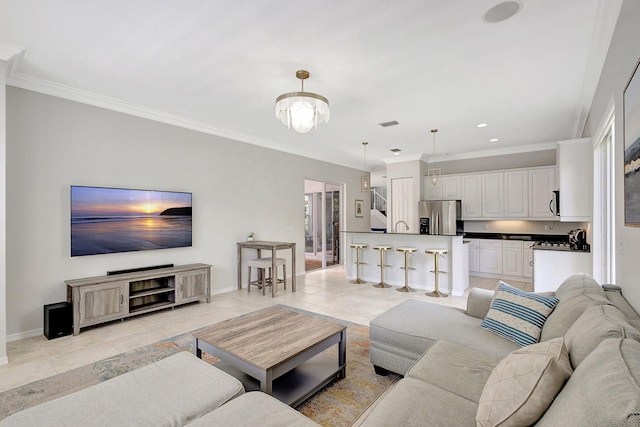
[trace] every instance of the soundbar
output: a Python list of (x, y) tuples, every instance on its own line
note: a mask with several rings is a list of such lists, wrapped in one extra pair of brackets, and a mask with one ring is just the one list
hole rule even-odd
[(108, 276), (113, 275), (129, 273), (144, 271), (151, 270), (166, 268), (170, 268), (174, 267), (174, 264), (165, 264), (163, 265), (151, 266), (135, 268), (131, 269), (120, 270), (108, 271), (107, 274)]

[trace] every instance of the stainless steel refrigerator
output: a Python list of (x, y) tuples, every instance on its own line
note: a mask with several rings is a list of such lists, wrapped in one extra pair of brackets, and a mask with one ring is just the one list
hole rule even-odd
[(463, 233), (463, 222), (461, 219), (461, 200), (433, 200), (431, 201), (419, 201), (419, 206), (418, 211), (420, 222), (419, 226), (420, 234), (445, 235), (455, 235)]

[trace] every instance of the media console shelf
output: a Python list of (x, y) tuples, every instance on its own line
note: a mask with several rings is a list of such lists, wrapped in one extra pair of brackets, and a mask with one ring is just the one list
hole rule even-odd
[(64, 281), (67, 286), (67, 301), (73, 304), (73, 334), (77, 336), (81, 328), (107, 322), (203, 299), (210, 303), (210, 264), (191, 264), (181, 266), (148, 270), (128, 273), (69, 280)]

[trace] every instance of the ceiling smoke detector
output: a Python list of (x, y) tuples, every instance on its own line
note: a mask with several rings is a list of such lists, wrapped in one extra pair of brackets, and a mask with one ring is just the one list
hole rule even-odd
[(519, 1), (505, 1), (494, 6), (486, 12), (483, 16), (483, 20), (488, 23), (496, 23), (504, 21), (512, 17), (518, 13), (522, 8), (522, 3)]

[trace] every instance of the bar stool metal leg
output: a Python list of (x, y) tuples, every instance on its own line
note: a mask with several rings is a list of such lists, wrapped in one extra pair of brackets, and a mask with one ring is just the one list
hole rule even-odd
[(408, 285), (408, 280), (409, 270), (416, 270), (414, 268), (409, 267), (409, 263), (408, 259), (409, 253), (414, 252), (418, 249), (415, 248), (397, 248), (398, 251), (404, 252), (404, 267), (402, 267), (405, 271), (405, 282), (404, 286), (400, 288), (396, 288), (397, 291), (404, 292), (415, 292), (416, 290), (412, 288)]
[(445, 254), (448, 252), (445, 250), (427, 250), (426, 252), (430, 254), (434, 254), (434, 270), (430, 271), (430, 272), (434, 273), (435, 282), (434, 280), (435, 287), (434, 291), (425, 293), (427, 296), (439, 298), (440, 297), (448, 297), (448, 294), (439, 291), (439, 274), (446, 274), (447, 272), (439, 270), (439, 258), (441, 254)]
[(385, 283), (385, 275), (384, 268), (392, 266), (385, 264), (385, 254), (386, 250), (391, 249), (391, 247), (378, 247), (374, 246), (373, 248), (379, 250), (380, 254), (380, 264), (379, 264), (381, 272), (380, 271), (381, 277), (381, 281), (378, 283), (371, 286), (378, 288), (391, 288), (391, 285)]
[(361, 249), (365, 247), (366, 247), (366, 245), (360, 244), (352, 244), (351, 247), (356, 249), (356, 279), (351, 280), (350, 283), (355, 284), (366, 284), (367, 282), (361, 279), (360, 278), (360, 265), (366, 263), (361, 262)]

